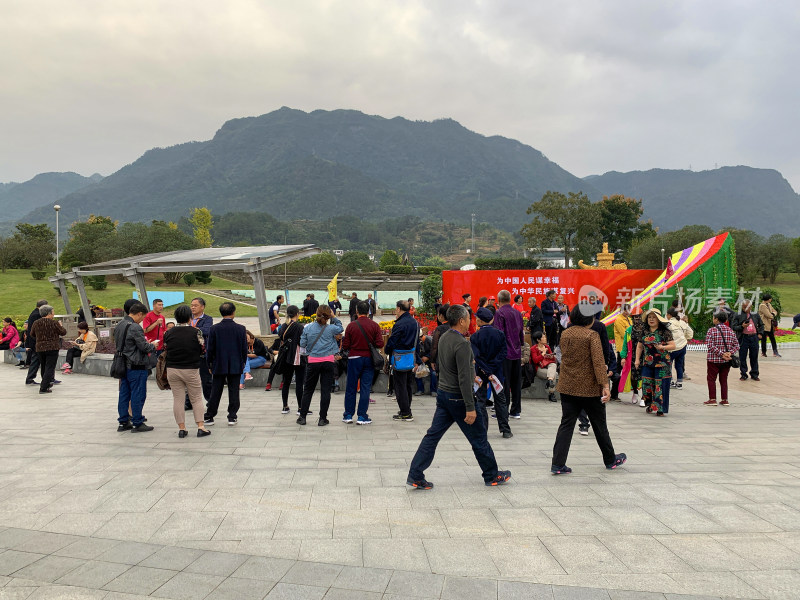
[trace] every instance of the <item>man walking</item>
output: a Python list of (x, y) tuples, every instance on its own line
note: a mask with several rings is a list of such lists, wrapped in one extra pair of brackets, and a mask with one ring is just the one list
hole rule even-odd
[(163, 350), (163, 341), (166, 330), (166, 321), (163, 315), (163, 301), (160, 299), (155, 299), (152, 304), (153, 310), (146, 315), (142, 323), (142, 327), (144, 331), (145, 339), (157, 348), (157, 354), (161, 354)]
[(739, 341), (740, 375), (740, 381), (748, 380), (748, 373), (747, 360), (749, 354), (750, 364), (750, 376), (753, 381), (760, 381), (759, 375), (758, 356), (759, 352), (758, 346), (764, 330), (764, 324), (758, 313), (751, 312), (751, 302), (745, 299), (741, 305), (741, 312), (733, 316), (732, 329), (736, 334)]
[[(367, 302), (360, 302), (357, 306), (358, 318), (347, 326), (342, 343), (342, 350), (348, 352), (347, 369), (347, 381), (344, 404), (343, 423), (353, 423), (353, 414), (357, 414), (357, 425), (367, 425), (372, 422), (368, 414), (369, 400), (374, 373), (374, 368), (369, 343), (378, 348), (384, 346), (380, 326), (369, 318)], [(356, 413), (356, 394), (360, 380), (360, 395)]]
[(374, 319), (377, 309), (376, 303), (374, 299), (372, 293), (368, 293), (366, 302), (368, 306), (368, 311), (367, 315), (370, 320)]
[[(505, 335), (498, 329), (491, 326), (494, 316), (488, 308), (481, 308), (476, 311), (478, 330), (469, 338), (474, 357), (476, 374), (481, 379), (481, 386), (478, 392), (478, 405), (488, 425), (488, 416), (485, 403), (487, 396), (488, 387), (492, 385), (492, 375), (501, 385), (504, 381), (504, 362), (507, 355), (507, 347)], [(495, 412), (500, 432), (505, 439), (513, 437), (508, 421), (508, 407), (505, 394), (502, 389), (498, 392), (495, 388), (494, 393), (495, 398), (494, 402)]]
[[(208, 338), (213, 322), (213, 318), (204, 313), (206, 303), (203, 298), (198, 297), (193, 299), (190, 304), (190, 308), (192, 315), (190, 322), (191, 325), (199, 329), (203, 335), (204, 341), (204, 354), (201, 360), (199, 370), (204, 398), (207, 403), (211, 395), (211, 386), (212, 380), (207, 359)], [(187, 394), (186, 403), (189, 405), (187, 410), (191, 410), (191, 405)]]
[(236, 425), (238, 412), (240, 405), (239, 382), (245, 366), (248, 348), (246, 330), (244, 326), (234, 322), (235, 312), (235, 305), (230, 302), (224, 302), (219, 309), (222, 320), (211, 327), (208, 339), (207, 354), (208, 363), (213, 373), (211, 398), (209, 399), (204, 421), (206, 425), (213, 425), (219, 407), (224, 385), (228, 385), (228, 411), (227, 420), (229, 426)]
[(498, 294), (499, 307), (495, 313), (493, 326), (502, 332), (505, 336), (507, 351), (503, 362), (504, 380), (504, 393), (507, 399), (510, 399), (510, 418), (521, 419), (521, 350), (524, 345), (524, 334), (522, 318), (519, 312), (511, 306), (511, 296), (509, 290), (501, 290)]
[(407, 484), (417, 489), (428, 490), (433, 488), (433, 484), (425, 479), (424, 472), (432, 463), (438, 443), (453, 423), (457, 424), (471, 445), (481, 470), (486, 486), (504, 485), (511, 477), (510, 471), (499, 471), (495, 457), (487, 438), (487, 429), (483, 414), (476, 410), (473, 394), (474, 373), (472, 364), (473, 356), (470, 344), (465, 337), (470, 327), (470, 316), (466, 308), (457, 304), (448, 309), (447, 316), (450, 327), (440, 338), (437, 357), (440, 373), (437, 394), (437, 403), (431, 426), (423, 438), (411, 463)]
[(25, 342), (25, 347), (27, 351), (29, 366), (26, 377), (25, 385), (38, 385), (39, 383), (35, 381), (36, 376), (40, 369), (40, 360), (36, 350), (36, 343), (35, 336), (31, 333), (34, 322), (42, 317), (39, 308), (49, 304), (45, 298), (36, 302), (36, 308), (30, 313), (27, 323), (27, 334)]
[(392, 417), (399, 421), (413, 421), (411, 405), (415, 376), (413, 371), (419, 336), (417, 321), (410, 315), (408, 301), (398, 300), (395, 309), (396, 319), (390, 336), (386, 343), (385, 352), (391, 363), (393, 368), (394, 388), (400, 412)]
[(148, 354), (155, 352), (156, 347), (146, 341), (141, 324), (148, 310), (143, 304), (137, 302), (129, 307), (129, 312), (115, 330), (115, 342), (117, 351), (122, 353), (126, 359), (127, 371), (125, 377), (120, 380), (118, 403), (118, 432), (130, 430), (134, 432), (142, 432), (153, 431), (153, 427), (146, 424), (142, 413), (146, 398), (146, 384), (151, 362)]
[(359, 302), (356, 292), (353, 292), (351, 298), (348, 311), (349, 315), (351, 321), (355, 321), (357, 318), (357, 306)]
[(66, 330), (59, 321), (55, 321), (53, 307), (46, 304), (39, 308), (41, 318), (36, 320), (30, 334), (37, 340), (35, 348), (42, 370), (39, 394), (51, 393), (55, 379), (54, 375), (60, 346), (60, 336), (66, 335)]

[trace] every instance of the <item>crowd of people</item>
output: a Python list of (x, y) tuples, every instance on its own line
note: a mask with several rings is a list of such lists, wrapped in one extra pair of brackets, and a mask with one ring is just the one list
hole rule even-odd
[[(524, 307), (522, 297), (501, 289), (497, 296), (481, 297), (473, 311), (470, 294), (463, 294), (463, 304), (436, 304), (436, 329), (427, 332), (416, 318), (413, 299), (397, 301), (393, 325), (386, 341), (375, 319), (377, 307), (370, 294), (364, 301), (352, 293), (347, 328), (336, 315), (342, 305), (321, 304), (309, 293), (301, 307), (287, 305), (282, 322), (283, 297), (279, 295), (269, 309), (270, 328), (276, 335), (270, 346), (235, 321), (236, 306), (230, 301), (219, 305), (220, 321), (205, 313), (206, 303), (200, 296), (174, 309), (174, 322), (167, 323), (162, 300), (154, 299), (151, 310), (133, 298), (124, 303), (124, 317), (113, 334), (119, 364), (118, 431), (145, 432), (154, 430), (144, 415), (148, 375), (159, 366), (164, 373), (162, 384), (172, 390), (174, 417), (180, 438), (187, 437), (186, 412), (190, 411), (199, 437), (208, 436), (218, 414), (224, 388), (228, 386), (227, 424), (237, 425), (241, 394), (254, 369), (269, 368), (266, 391), (271, 391), (274, 377), (280, 375), (281, 412), (288, 415), (290, 387), (295, 386), (297, 425), (307, 425), (315, 392), (320, 388), (317, 426), (328, 426), (332, 393), (339, 390), (339, 376), (347, 374), (341, 422), (366, 426), (373, 422), (369, 415), (372, 389), (382, 370), (388, 377), (387, 395), (396, 397), (398, 408), (394, 421), (413, 422), (412, 401), (425, 392), (425, 379), (429, 379), (429, 394), (437, 396), (433, 421), (412, 461), (407, 483), (418, 489), (431, 489), (423, 471), (431, 464), (439, 440), (454, 422), (471, 444), (487, 485), (503, 485), (511, 472), (499, 470), (488, 438), (489, 424), (495, 419), (501, 438), (513, 438), (510, 422), (522, 418), (521, 390), (539, 379), (550, 402), (561, 401), (562, 417), (554, 445), (551, 472), (558, 475), (572, 472), (566, 463), (575, 424), (582, 436), (593, 430), (606, 467), (614, 470), (628, 459), (614, 451), (606, 421), (605, 405), (609, 401), (621, 401), (620, 392), (631, 391), (630, 402), (661, 418), (669, 414), (670, 392), (681, 390), (688, 376), (684, 359), (694, 332), (677, 299), (664, 317), (658, 308), (643, 310), (624, 305), (613, 326), (613, 345), (600, 318), (604, 306), (594, 297), (570, 309), (556, 291), (548, 291), (539, 306), (532, 296)], [(756, 312), (746, 300), (736, 313), (721, 299), (706, 335), (708, 406), (729, 406), (727, 378), (731, 368), (739, 368), (741, 381), (759, 381), (759, 339), (763, 358), (769, 338), (774, 357), (780, 357), (774, 335), (778, 316), (767, 293)], [(46, 300), (40, 300), (19, 332), (11, 318), (4, 319), (0, 348), (13, 350), (29, 385), (38, 385), (40, 394), (53, 393), (59, 348), (67, 332)], [(85, 321), (80, 321), (76, 339), (69, 341), (62, 372), (68, 374), (96, 351), (98, 340)], [(301, 315), (314, 320), (304, 326), (299, 320)]]

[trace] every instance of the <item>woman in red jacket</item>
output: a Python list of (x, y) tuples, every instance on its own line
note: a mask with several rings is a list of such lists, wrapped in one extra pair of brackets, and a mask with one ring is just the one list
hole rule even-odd
[(547, 378), (546, 388), (548, 391), (548, 399), (552, 402), (556, 402), (554, 391), (557, 367), (557, 363), (555, 355), (545, 341), (542, 331), (536, 331), (533, 335), (533, 345), (531, 349), (531, 362), (535, 368), (537, 377), (543, 378)]

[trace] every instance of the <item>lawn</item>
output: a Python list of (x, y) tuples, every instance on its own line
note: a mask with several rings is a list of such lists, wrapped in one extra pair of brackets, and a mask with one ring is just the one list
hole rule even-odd
[(775, 284), (771, 284), (765, 281), (757, 281), (755, 286), (762, 287), (769, 287), (773, 288), (779, 292), (782, 308), (783, 315), (790, 316), (800, 313), (800, 276), (796, 273), (780, 273)]
[[(8, 316), (18, 319), (25, 319), (34, 307), (37, 300), (46, 299), (53, 305), (57, 314), (62, 314), (66, 311), (63, 302), (51, 283), (45, 279), (40, 281), (34, 280), (28, 270), (8, 270), (4, 273), (0, 273), (0, 318)], [(146, 284), (149, 292), (161, 289), (168, 291), (184, 291), (187, 303), (193, 297), (203, 297), (210, 308), (209, 313), (216, 317), (218, 305), (225, 300), (202, 292), (203, 290), (230, 289), (240, 289), (247, 287), (240, 283), (214, 277), (209, 285), (196, 284), (190, 287), (184, 285), (162, 285), (158, 289), (148, 277)], [(129, 283), (117, 281), (115, 277), (110, 279), (106, 290), (94, 290), (87, 286), (87, 294), (92, 303), (101, 305), (107, 308), (121, 308), (125, 300), (132, 297), (134, 289)], [(237, 303), (237, 316), (257, 316), (256, 308)], [(80, 306), (78, 293), (68, 285), (68, 295), (73, 310), (77, 311)], [(172, 317), (174, 306), (164, 310), (168, 318)]]

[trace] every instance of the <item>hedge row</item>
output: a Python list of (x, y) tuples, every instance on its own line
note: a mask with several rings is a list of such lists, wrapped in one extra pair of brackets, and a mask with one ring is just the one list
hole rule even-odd
[(537, 269), (538, 263), (535, 259), (518, 257), (517, 258), (495, 257), (476, 258), (474, 264), (478, 270), (497, 270), (520, 269)]

